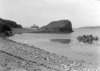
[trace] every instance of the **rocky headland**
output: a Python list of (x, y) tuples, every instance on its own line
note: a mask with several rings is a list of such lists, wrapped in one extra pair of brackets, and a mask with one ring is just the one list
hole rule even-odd
[(7, 36), (5, 37), (10, 36), (12, 36), (13, 35), (12, 30), (14, 28), (22, 28), (22, 26), (13, 21), (9, 20), (7, 20), (0, 18), (0, 36), (4, 36), (2, 37)]
[(57, 21), (53, 21), (51, 22), (47, 25), (40, 28), (40, 32), (51, 33), (69, 33), (73, 32), (72, 27), (72, 23), (68, 20), (61, 20)]
[(68, 33), (72, 33), (73, 31), (72, 27), (72, 23), (68, 20), (58, 20), (60, 21), (55, 21), (51, 22), (47, 25), (42, 27), (39, 27), (35, 25), (31, 26), (31, 28), (17, 28), (13, 29), (13, 33), (17, 34), (16, 33), (18, 34), (19, 33), (59, 33), (57, 34), (61, 33), (65, 34)]
[(21, 25), (16, 23), (15, 21), (9, 20), (4, 19), (0, 18), (0, 25), (4, 25), (3, 24), (10, 26), (12, 28), (22, 28), (22, 26)]

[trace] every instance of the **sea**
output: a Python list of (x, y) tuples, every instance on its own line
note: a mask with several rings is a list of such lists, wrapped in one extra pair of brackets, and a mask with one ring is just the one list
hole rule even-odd
[[(37, 47), (41, 49), (43, 49), (49, 52), (59, 54), (57, 55), (62, 55), (67, 57), (73, 60), (83, 60), (87, 62), (88, 63), (99, 64), (100, 66), (100, 28), (78, 28), (76, 29), (77, 28), (73, 29), (75, 31), (69, 34), (59, 34), (55, 33), (57, 34), (43, 33), (28, 33), (16, 34), (13, 36), (8, 39), (10, 39), (19, 43), (22, 43)], [(99, 38), (99, 40), (97, 41), (93, 41), (93, 43), (91, 44), (79, 42), (76, 38), (79, 36), (85, 35), (89, 35), (92, 34), (94, 36), (98, 36)], [(50, 40), (53, 39), (71, 39), (71, 42), (69, 43), (64, 43), (54, 42)]]

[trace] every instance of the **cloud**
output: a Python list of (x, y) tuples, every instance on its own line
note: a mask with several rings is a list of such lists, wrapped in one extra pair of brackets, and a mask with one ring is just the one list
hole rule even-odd
[[(94, 1), (96, 0), (0, 0), (0, 15), (1, 17), (9, 19), (14, 20), (19, 23), (20, 23), (25, 26), (30, 26), (34, 24), (32, 23), (36, 23), (36, 24), (41, 26), (47, 24), (52, 21), (54, 20), (65, 19), (70, 19), (72, 22), (74, 26), (86, 25), (88, 25), (83, 23), (89, 22), (88, 23), (89, 25), (93, 24), (96, 20), (100, 18), (99, 16), (100, 12), (100, 7), (99, 9), (100, 5), (99, 2)], [(99, 23), (99, 20), (98, 21)]]

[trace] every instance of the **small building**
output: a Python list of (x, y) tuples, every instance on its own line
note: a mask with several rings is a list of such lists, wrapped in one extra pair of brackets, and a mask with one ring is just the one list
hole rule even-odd
[(34, 24), (34, 25), (30, 27), (34, 29), (39, 29), (39, 27), (38, 26)]

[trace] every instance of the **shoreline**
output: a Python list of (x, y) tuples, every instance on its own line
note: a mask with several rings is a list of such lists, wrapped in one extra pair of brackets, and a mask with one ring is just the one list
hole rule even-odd
[(75, 31), (71, 32), (47, 32), (34, 29), (30, 28), (15, 28), (17, 29), (13, 29), (12, 33), (13, 31), (13, 34), (20, 34), (27, 33), (31, 33), (44, 34), (70, 34), (74, 32)]
[[(14, 59), (21, 60), (22, 63), (21, 68), (23, 68), (23, 60), (26, 64), (26, 62), (31, 62), (28, 64), (32, 63), (32, 64), (36, 63), (34, 64), (38, 65), (38, 66), (35, 67), (38, 68), (39, 65), (40, 67), (41, 69), (41, 67), (44, 68), (39, 71), (50, 71), (48, 70), (55, 71), (68, 71), (66, 70), (75, 71), (87, 71), (87, 70), (91, 71), (99, 69), (97, 70), (99, 71), (100, 69), (97, 68), (100, 68), (99, 66), (91, 64), (89, 64), (84, 61), (74, 61), (64, 56), (60, 56), (56, 54), (48, 52), (42, 49), (32, 46), (26, 45), (28, 44), (23, 44), (13, 41), (9, 39), (4, 39), (0, 37), (0, 53), (5, 54), (8, 56), (10, 56), (14, 58)], [(28, 67), (31, 71), (32, 68)], [(5, 57), (4, 60), (6, 59)], [(9, 62), (8, 65), (9, 67)]]

